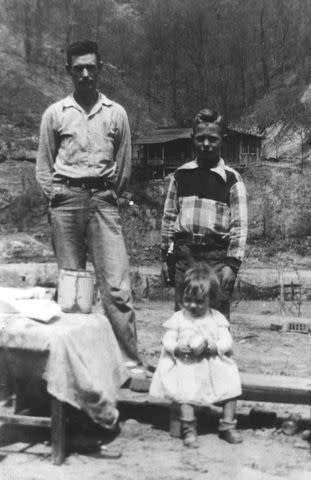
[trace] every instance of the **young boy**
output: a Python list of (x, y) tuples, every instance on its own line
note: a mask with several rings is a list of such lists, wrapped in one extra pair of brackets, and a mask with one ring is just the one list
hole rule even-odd
[(221, 295), (214, 307), (230, 319), (230, 299), (238, 270), (244, 256), (247, 233), (247, 196), (244, 184), (238, 172), (227, 166), (221, 156), (221, 150), (225, 129), (223, 117), (219, 113), (209, 109), (203, 109), (195, 116), (193, 126), (193, 141), (196, 154), (196, 158), (178, 168), (174, 173), (170, 183), (165, 203), (162, 224), (162, 275), (167, 280), (169, 275), (167, 263), (170, 246), (174, 244), (175, 278), (175, 309), (179, 310), (181, 306), (181, 288), (186, 270), (198, 262), (204, 262), (213, 267), (219, 279), (221, 288)]

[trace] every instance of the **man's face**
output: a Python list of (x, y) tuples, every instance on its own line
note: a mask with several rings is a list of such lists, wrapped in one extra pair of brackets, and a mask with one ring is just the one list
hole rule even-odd
[(98, 74), (102, 65), (98, 65), (97, 60), (96, 54), (92, 53), (72, 57), (71, 65), (67, 65), (67, 70), (72, 79), (73, 84), (76, 92), (83, 94), (92, 93), (90, 92), (96, 91)]
[(194, 146), (196, 154), (197, 154), (199, 163), (209, 165), (213, 165), (218, 162), (220, 155), (221, 148), (222, 144), (222, 135), (220, 127), (218, 125), (211, 123), (206, 124), (199, 124), (195, 129), (193, 136)]

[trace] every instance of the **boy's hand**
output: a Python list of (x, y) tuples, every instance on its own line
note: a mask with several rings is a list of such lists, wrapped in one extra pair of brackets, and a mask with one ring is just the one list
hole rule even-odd
[(229, 266), (225, 266), (222, 270), (221, 283), (221, 288), (224, 290), (232, 291), (236, 277), (235, 273), (233, 271)]
[(161, 267), (161, 277), (164, 283), (167, 284), (169, 281), (168, 267), (166, 262), (162, 262)]
[(164, 283), (168, 286), (174, 286), (174, 268), (173, 264), (169, 264), (168, 261), (164, 261), (166, 262), (162, 262), (161, 271), (161, 277)]

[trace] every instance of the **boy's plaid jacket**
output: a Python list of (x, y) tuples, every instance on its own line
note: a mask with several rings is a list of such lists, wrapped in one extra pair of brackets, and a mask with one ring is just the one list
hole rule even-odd
[(187, 232), (194, 234), (212, 235), (225, 243), (229, 245), (227, 251), (227, 264), (238, 270), (244, 256), (247, 234), (247, 195), (245, 186), (238, 172), (226, 165), (222, 158), (217, 166), (210, 169), (200, 168), (196, 160), (184, 164), (175, 171), (172, 177), (165, 202), (161, 233), (163, 250), (167, 249), (169, 244), (174, 240), (175, 233)]

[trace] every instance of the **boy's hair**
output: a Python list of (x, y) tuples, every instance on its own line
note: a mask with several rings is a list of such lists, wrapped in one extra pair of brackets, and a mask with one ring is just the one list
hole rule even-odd
[(218, 279), (213, 269), (205, 264), (198, 264), (190, 269), (186, 271), (184, 281), (182, 287), (183, 295), (189, 297), (193, 297), (200, 300), (204, 299), (208, 296), (211, 301), (215, 301), (218, 297), (220, 287)]
[(78, 41), (73, 43), (68, 46), (66, 51), (67, 63), (70, 67), (71, 65), (73, 56), (78, 56), (88, 54), (95, 54), (97, 59), (97, 64), (99, 64), (101, 59), (98, 50), (98, 46), (96, 42), (88, 40), (81, 40), (83, 41)]
[(216, 111), (211, 109), (206, 108), (201, 110), (200, 110), (195, 116), (193, 120), (193, 132), (194, 134), (199, 124), (208, 124), (213, 123), (219, 126), (222, 135), (225, 133), (226, 129), (225, 122), (223, 116), (221, 115)]

